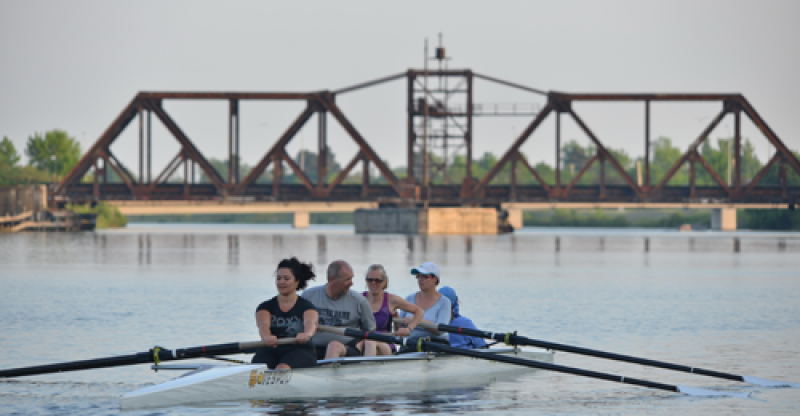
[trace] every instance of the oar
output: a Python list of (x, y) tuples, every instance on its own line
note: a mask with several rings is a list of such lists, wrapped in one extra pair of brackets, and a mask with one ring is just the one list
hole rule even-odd
[[(427, 322), (420, 322), (418, 326), (428, 329), (451, 333), (496, 340), (511, 345), (525, 345), (579, 354), (649, 366), (730, 380), (744, 382), (765, 387), (800, 387), (800, 384), (760, 378), (751, 376), (732, 374), (665, 362), (602, 351), (532, 339), (511, 333), (494, 333), (480, 330)], [(403, 322), (400, 319), (395, 319), (395, 321)]]
[[(149, 363), (158, 363), (164, 361), (172, 361), (196, 358), (200, 358), (211, 355), (219, 355), (234, 354), (266, 346), (265, 341), (253, 341), (251, 342), (243, 342), (211, 345), (172, 350), (156, 347), (148, 351), (127, 355), (68, 362), (28, 367), (0, 370), (0, 378), (5, 378), (71, 371), (112, 367)], [(283, 338), (277, 340), (277, 344), (289, 344), (297, 342), (295, 338)]]
[[(418, 339), (415, 345), (418, 352), (440, 352), (530, 367), (540, 369), (611, 381), (674, 392), (695, 396), (713, 396), (748, 397), (749, 393), (733, 393), (702, 389), (687, 386), (673, 385), (582, 369), (531, 360), (497, 354), (482, 352), (478, 350), (463, 349), (447, 346), (424, 339)], [(318, 330), (361, 339), (366, 339), (406, 346), (409, 345), (407, 338), (401, 338), (373, 332), (366, 332), (349, 328), (343, 328), (320, 325)]]

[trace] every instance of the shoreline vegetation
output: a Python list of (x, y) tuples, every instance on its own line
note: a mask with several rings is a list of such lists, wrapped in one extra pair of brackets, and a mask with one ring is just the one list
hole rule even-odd
[[(693, 230), (705, 230), (711, 228), (711, 210), (693, 209), (689, 210), (677, 209), (673, 210), (637, 209), (618, 210), (614, 209), (570, 210), (562, 209), (529, 211), (523, 212), (523, 224), (527, 227), (576, 227), (609, 228), (678, 228), (682, 225), (689, 224)], [(127, 217), (128, 223), (175, 223), (240, 224), (291, 224), (293, 217), (291, 213), (277, 213), (273, 214), (212, 214), (133, 216)], [(778, 210), (737, 210), (738, 229), (769, 230), (800, 230), (800, 211)], [(353, 224), (353, 213), (311, 213), (310, 224), (329, 224), (346, 225)]]
[(64, 206), (68, 210), (77, 213), (93, 213), (97, 215), (96, 222), (96, 229), (115, 228), (125, 227), (129, 220), (121, 213), (117, 207), (104, 202), (99, 202), (93, 206), (90, 204), (79, 205), (79, 204)]

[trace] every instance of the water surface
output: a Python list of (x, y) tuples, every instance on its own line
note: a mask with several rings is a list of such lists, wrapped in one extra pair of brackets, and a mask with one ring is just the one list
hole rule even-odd
[[(0, 234), (0, 369), (142, 352), (156, 345), (173, 348), (258, 339), (252, 313), (257, 304), (275, 295), (272, 273), (279, 259), (293, 255), (315, 264), (321, 277), (328, 262), (343, 258), (353, 265), (357, 275), (355, 289), (363, 290), (363, 273), (371, 263), (382, 263), (390, 275), (390, 291), (404, 296), (417, 289), (409, 270), (424, 261), (434, 261), (442, 267), (442, 283), (458, 290), (463, 312), (482, 329), (517, 332), (531, 337), (740, 374), (800, 382), (800, 233), (710, 232), (683, 233), (646, 230), (526, 229), (508, 236), (446, 236), (354, 235), (352, 227), (316, 226), (303, 231), (275, 225), (191, 225), (137, 224), (127, 229), (89, 233), (34, 233)], [(125, 414), (381, 414), (462, 413), (487, 414), (799, 414), (800, 390), (773, 389), (557, 352), (556, 363), (666, 383), (753, 393), (749, 399), (687, 397), (638, 387), (553, 373), (533, 372), (518, 379), (476, 389), (294, 403), (232, 402), (220, 407), (180, 407)], [(154, 373), (145, 365), (47, 375), (0, 381), (0, 414), (116, 414), (120, 394), (174, 377), (176, 373)]]

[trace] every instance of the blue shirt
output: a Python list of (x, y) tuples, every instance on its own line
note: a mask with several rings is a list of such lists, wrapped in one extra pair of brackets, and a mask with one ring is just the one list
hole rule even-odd
[[(449, 341), (451, 346), (459, 348), (471, 349), (482, 348), (486, 346), (485, 340), (481, 338), (462, 335), (453, 333), (449, 333)], [(477, 329), (474, 324), (470, 319), (463, 316), (456, 316), (450, 323), (449, 325), (454, 326), (471, 329)]]
[[(442, 295), (436, 303), (424, 311), (424, 319), (437, 324), (448, 324), (450, 316), (451, 306), (450, 300), (446, 296)], [(441, 335), (436, 335), (421, 327), (417, 327), (412, 330), (409, 336), (411, 338), (424, 338), (428, 337), (435, 338), (446, 339), (446, 335), (442, 333)], [(407, 296), (406, 299), (409, 303), (416, 304), (416, 300), (417, 292)], [(398, 313), (401, 318), (408, 316), (413, 316), (413, 314), (398, 309)]]

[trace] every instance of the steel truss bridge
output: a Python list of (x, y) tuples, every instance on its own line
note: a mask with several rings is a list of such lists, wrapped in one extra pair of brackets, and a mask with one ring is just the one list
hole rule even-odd
[[(790, 206), (800, 201), (800, 188), (787, 185), (787, 169), (800, 173), (800, 162), (742, 94), (674, 94), (640, 93), (606, 94), (547, 92), (465, 70), (428, 70), (410, 69), (405, 72), (333, 91), (303, 92), (139, 92), (54, 190), (56, 200), (78, 203), (102, 200), (136, 203), (230, 203), (347, 203), (360, 202), (378, 206), (496, 206), (508, 204), (574, 204), (686, 206), (707, 203), (735, 206)], [(403, 78), (407, 81), (407, 176), (397, 177), (337, 105), (336, 96)], [(720, 102), (721, 110), (658, 182), (652, 182), (650, 163), (650, 103), (661, 102)], [(645, 123), (643, 180), (634, 180), (573, 108), (573, 102), (640, 102), (644, 108)], [(597, 151), (569, 183), (562, 183), (559, 150), (555, 167), (555, 183), (549, 183), (521, 156), (520, 148), (548, 117), (555, 117), (555, 149), (561, 149), (561, 116), (569, 116), (588, 137)], [(239, 103), (244, 100), (305, 101), (306, 106), (245, 177), (239, 177)], [(218, 172), (162, 106), (166, 100), (221, 100), (229, 102), (228, 149), (228, 172)], [(472, 123), (474, 116), (526, 116), (532, 120), (483, 177), (473, 177), (473, 144)], [(733, 156), (734, 168), (730, 185), (697, 151), (720, 121), (731, 113), (734, 118)], [(742, 176), (740, 127), (742, 114), (750, 119), (777, 152), (749, 182), (744, 183)], [(473, 83), (477, 78), (547, 97), (541, 108), (473, 104)], [(313, 116), (318, 124), (318, 167), (316, 177), (309, 177), (287, 153), (286, 146)], [(331, 116), (357, 145), (358, 151), (335, 178), (327, 180), (327, 122)], [(170, 163), (157, 176), (151, 175), (152, 141), (150, 128), (153, 115), (162, 123), (181, 147)], [(138, 177), (109, 148), (134, 120), (139, 120)], [(465, 155), (467, 173), (461, 183), (429, 184), (422, 165), (430, 173), (445, 172), (455, 151)], [(593, 164), (599, 164), (599, 184), (578, 186), (577, 182)], [(779, 165), (780, 186), (757, 186), (772, 166)], [(715, 186), (696, 186), (695, 173), (698, 163), (714, 178)], [(688, 163), (689, 186), (668, 186), (668, 182)], [(421, 163), (421, 150), (443, 153), (442, 163)], [(525, 185), (517, 183), (519, 168), (530, 172), (539, 184)], [(361, 184), (343, 184), (359, 163), (363, 171)], [(388, 184), (370, 183), (369, 168), (372, 163), (380, 172)], [(510, 183), (499, 185), (491, 182), (510, 163)], [(606, 184), (606, 169), (615, 170), (625, 183), (621, 185)], [(282, 183), (287, 167), (298, 177), (302, 184)], [(428, 90), (426, 78), (454, 81)], [(211, 183), (195, 183), (195, 169), (201, 170)], [(169, 181), (177, 170), (183, 169), (183, 184)], [(111, 169), (123, 182), (111, 184), (106, 180)], [(272, 183), (257, 183), (257, 178), (271, 171)], [(81, 183), (86, 174), (93, 174), (94, 183)], [(420, 129), (422, 121), (425, 129), (439, 125), (428, 134)]]

